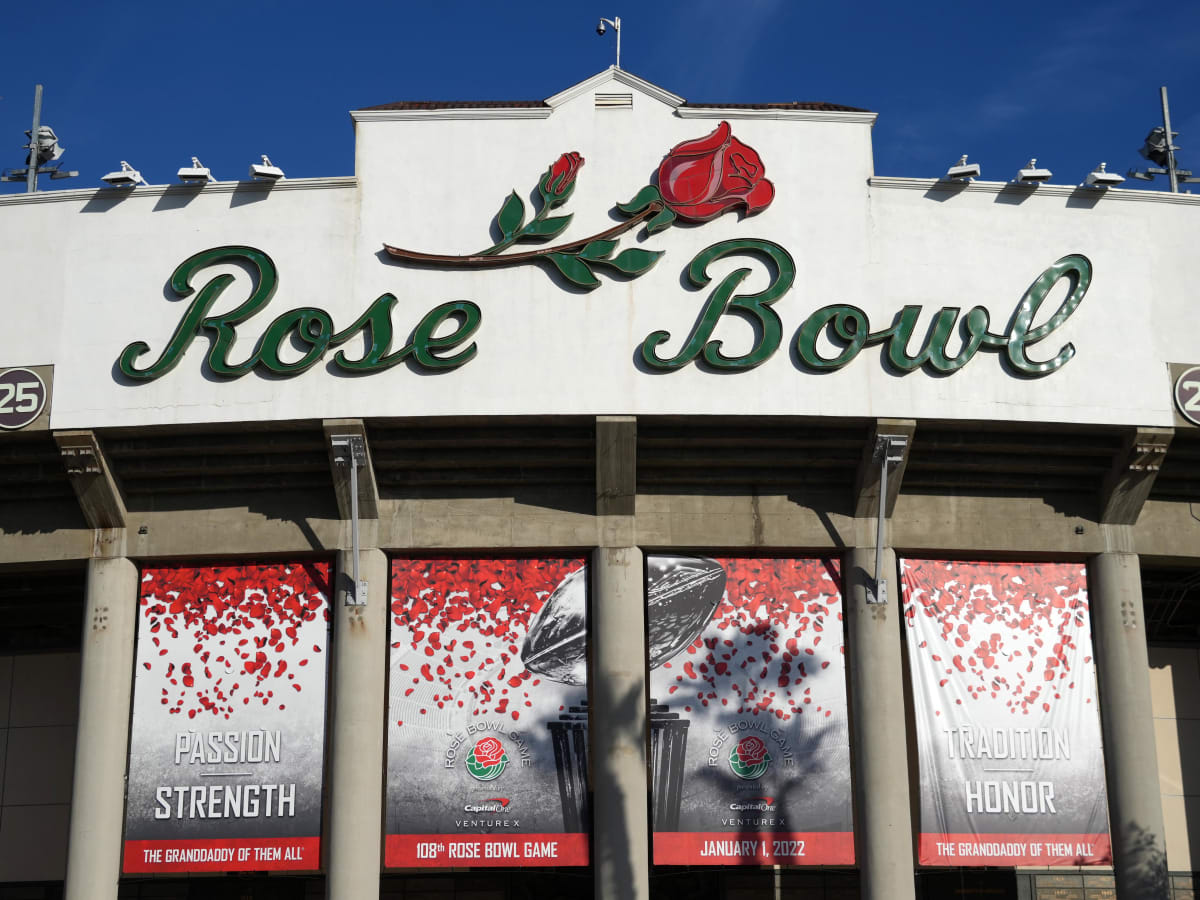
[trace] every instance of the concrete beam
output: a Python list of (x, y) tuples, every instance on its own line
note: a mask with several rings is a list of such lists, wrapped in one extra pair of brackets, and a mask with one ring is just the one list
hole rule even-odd
[(325, 435), (333, 481), (339, 512), (342, 519), (351, 519), (351, 477), (349, 465), (338, 462), (339, 452), (333, 443), (334, 436), (349, 436), (361, 438), (365, 452), (365, 462), (357, 471), (359, 514), (359, 519), (375, 519), (379, 517), (379, 495), (365, 425), (362, 419), (327, 419), (322, 422)]
[(1112, 469), (1106, 477), (1101, 490), (1101, 522), (1107, 524), (1130, 525), (1135, 524), (1150, 493), (1174, 435), (1174, 429), (1140, 427), (1130, 431), (1125, 440), (1121, 452), (1114, 460)]
[(636, 416), (597, 416), (596, 421), (596, 514), (603, 516), (613, 515), (632, 516), (635, 512), (636, 483), (637, 427)]
[(594, 551), (592, 558), (592, 582), (595, 587), (591, 619), (594, 667), (591, 676), (591, 773), (594, 796), (594, 897), (598, 900), (646, 900), (650, 897), (647, 750), (647, 705), (645, 623), (645, 579), (642, 553), (638, 547), (602, 547)]
[(117, 900), (120, 874), (127, 742), (132, 688), (139, 574), (137, 566), (125, 557), (91, 559), (88, 569), (86, 611), (81, 659), (79, 707), (64, 898), (68, 900)]
[(631, 416), (597, 416), (596, 421), (596, 513), (600, 526), (598, 543), (602, 546), (628, 547), (635, 545), (637, 429), (636, 418)]
[[(1102, 553), (1089, 559), (1087, 566), (1111, 829), (1117, 897), (1144, 900), (1165, 900), (1169, 897), (1168, 872), (1158, 770), (1139, 561), (1135, 554), (1119, 551)], [(1130, 536), (1113, 535), (1115, 544), (1131, 542)]]
[(878, 514), (880, 479), (880, 461), (876, 454), (876, 449), (880, 436), (893, 435), (906, 438), (900, 462), (889, 468), (887, 490), (885, 501), (885, 518), (891, 518), (905, 472), (916, 428), (916, 420), (879, 418), (873, 425), (861, 457), (856, 477), (854, 493), (855, 516), (859, 518), (873, 518)]
[(625, 416), (601, 416), (596, 418), (596, 512), (599, 547), (592, 554), (592, 583), (595, 591), (591, 606), (592, 654), (590, 736), (592, 790), (594, 794), (594, 895), (598, 900), (616, 897), (644, 900), (649, 897), (649, 781), (647, 771), (647, 706), (645, 626), (645, 578), (642, 553), (636, 544), (635, 504), (636, 484), (636, 418)]
[(54, 431), (63, 462), (88, 526), (94, 529), (126, 527), (126, 508), (121, 492), (95, 432), (90, 430)]
[[(848, 671), (856, 853), (863, 900), (912, 900), (915, 894), (913, 838), (910, 804), (904, 693), (905, 676), (901, 656), (901, 595), (894, 550), (885, 547), (882, 570), (887, 586), (888, 604), (873, 604), (868, 601), (874, 591), (875, 547), (859, 546), (847, 553), (843, 572), (846, 608), (846, 659)], [(870, 540), (870, 528), (863, 528), (862, 539)]]
[(359, 574), (370, 585), (366, 606), (346, 606), (345, 595), (352, 582), (352, 551), (342, 550), (337, 553), (336, 589), (332, 600), (334, 653), (332, 659), (329, 817), (326, 896), (332, 900), (343, 898), (366, 900), (379, 897), (383, 801), (379, 775), (384, 769), (387, 655), (388, 649), (389, 567), (386, 555), (378, 549), (360, 549)]

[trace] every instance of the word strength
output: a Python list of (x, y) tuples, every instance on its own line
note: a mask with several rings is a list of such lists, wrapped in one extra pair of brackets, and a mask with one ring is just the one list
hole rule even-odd
[(155, 819), (199, 819), (295, 817), (296, 784), (281, 784), (161, 786), (156, 789)]

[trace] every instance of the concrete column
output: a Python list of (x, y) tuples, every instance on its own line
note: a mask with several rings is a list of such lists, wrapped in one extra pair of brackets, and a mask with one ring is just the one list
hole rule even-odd
[(381, 849), (386, 698), (387, 636), (390, 580), (387, 556), (378, 549), (359, 550), (360, 579), (369, 583), (366, 607), (346, 607), (343, 598), (353, 579), (352, 551), (344, 550), (337, 553), (336, 588), (334, 592), (332, 681), (329, 700), (331, 707), (330, 775), (326, 896), (332, 900), (366, 900), (379, 897)]
[(649, 847), (647, 753), (646, 749), (647, 721), (644, 573), (642, 554), (637, 547), (601, 547), (594, 552), (592, 566), (592, 623), (593, 669), (591, 675), (591, 712), (592, 786), (594, 794), (594, 848), (595, 898), (645, 900), (649, 897)]
[(887, 547), (882, 567), (887, 584), (887, 604), (870, 606), (866, 601), (874, 581), (875, 549), (870, 546), (851, 549), (846, 557), (844, 575), (847, 615), (846, 636), (851, 726), (856, 855), (860, 871), (862, 900), (912, 900), (915, 890), (913, 840), (909, 792), (903, 670), (901, 656), (901, 593), (897, 582), (895, 553)]
[(116, 900), (121, 867), (125, 780), (137, 610), (138, 568), (131, 560), (121, 557), (89, 560), (86, 608), (81, 659), (81, 678), (65, 893), (66, 900)]
[(1095, 650), (1117, 896), (1123, 900), (1168, 900), (1167, 862), (1152, 714), (1139, 561), (1132, 552), (1106, 552), (1088, 560), (1089, 591)]

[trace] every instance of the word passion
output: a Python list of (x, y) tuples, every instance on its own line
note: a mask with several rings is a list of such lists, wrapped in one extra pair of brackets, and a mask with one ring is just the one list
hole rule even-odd
[[(406, 360), (429, 370), (457, 369), (475, 356), (478, 348), (472, 339), (482, 320), (482, 310), (472, 301), (445, 302), (433, 308), (415, 325), (411, 342), (393, 351), (392, 312), (398, 301), (392, 293), (381, 294), (350, 326), (337, 331), (328, 312), (312, 306), (285, 311), (271, 322), (246, 360), (229, 361), (239, 326), (268, 305), (279, 283), (273, 260), (260, 250), (241, 245), (204, 250), (177, 266), (169, 283), (180, 298), (196, 294), (157, 360), (140, 368), (136, 362), (151, 350), (143, 340), (128, 344), (119, 357), (120, 372), (134, 380), (153, 380), (174, 369), (193, 340), (203, 333), (212, 339), (206, 361), (214, 374), (235, 378), (259, 367), (277, 375), (295, 375), (318, 363), (327, 351), (362, 335), (366, 350), (355, 359), (339, 349), (332, 361), (336, 367), (351, 374), (381, 371)], [(1062, 325), (1080, 304), (1091, 282), (1091, 264), (1086, 257), (1073, 253), (1048, 266), (1023, 296), (1003, 333), (989, 331), (990, 313), (982, 306), (974, 306), (960, 322), (960, 307), (943, 307), (936, 315), (918, 352), (908, 352), (922, 306), (905, 305), (889, 327), (872, 332), (866, 312), (846, 303), (823, 306), (805, 319), (795, 337), (796, 354), (803, 365), (815, 370), (834, 370), (849, 364), (864, 347), (886, 342), (888, 363), (904, 373), (924, 366), (938, 373), (952, 373), (967, 364), (982, 347), (1003, 352), (1014, 370), (1028, 376), (1042, 376), (1057, 370), (1073, 357), (1076, 348), (1068, 342), (1051, 358), (1034, 362), (1027, 350)], [(688, 266), (688, 278), (698, 289), (712, 282), (707, 269), (715, 260), (734, 255), (759, 256), (774, 270), (771, 282), (763, 291), (744, 295), (735, 292), (752, 270), (740, 267), (724, 277), (711, 294), (679, 353), (665, 358), (658, 351), (672, 337), (667, 330), (654, 331), (641, 343), (640, 357), (652, 370), (673, 371), (700, 359), (713, 368), (736, 371), (753, 368), (774, 355), (782, 340), (782, 322), (771, 306), (792, 288), (797, 270), (785, 248), (765, 240), (739, 239), (720, 242), (700, 252)], [(253, 274), (251, 296), (228, 312), (213, 315), (211, 308), (235, 279), (233, 275), (218, 273), (196, 291), (191, 282), (201, 270), (224, 264), (242, 265)], [(727, 356), (712, 335), (719, 321), (728, 314), (738, 314), (755, 325), (755, 344), (745, 355)], [(1032, 323), (1053, 286), (1065, 277), (1070, 289), (1056, 311), (1039, 326)], [(817, 344), (824, 334), (838, 352), (825, 356)], [(300, 348), (298, 358), (285, 360), (281, 351), (286, 344)], [(947, 347), (956, 330), (963, 332), (957, 354)], [(447, 321), (454, 323), (449, 333), (437, 334)]]

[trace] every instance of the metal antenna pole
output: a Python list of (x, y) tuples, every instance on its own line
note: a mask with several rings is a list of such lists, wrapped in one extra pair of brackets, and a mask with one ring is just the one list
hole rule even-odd
[(37, 177), (39, 165), (38, 152), (38, 137), (43, 91), (43, 84), (36, 84), (35, 91), (32, 126), (30, 133), (30, 142), (29, 146), (30, 154), (26, 179), (26, 193), (33, 193), (37, 191)]
[(620, 17), (615, 17), (616, 45), (616, 68), (621, 69), (620, 61), (621, 47), (621, 34)]
[(1178, 181), (1169, 113), (1167, 88), (1164, 84), (1160, 89), (1166, 142), (1167, 160), (1167, 167), (1171, 193), (1178, 193)]
[(359, 435), (336, 435), (331, 438), (336, 463), (349, 466), (352, 540), (352, 584), (350, 590), (345, 594), (344, 606), (365, 606), (367, 602), (367, 585), (361, 580), (359, 566), (360, 544), (358, 487), (358, 468), (366, 465), (366, 449), (364, 439)]
[(885, 543), (885, 527), (887, 519), (888, 468), (902, 462), (908, 439), (903, 435), (877, 435), (874, 453), (880, 460), (880, 476), (877, 518), (874, 584), (872, 591), (868, 591), (866, 600), (867, 604), (887, 604), (887, 585), (883, 570), (883, 554)]

